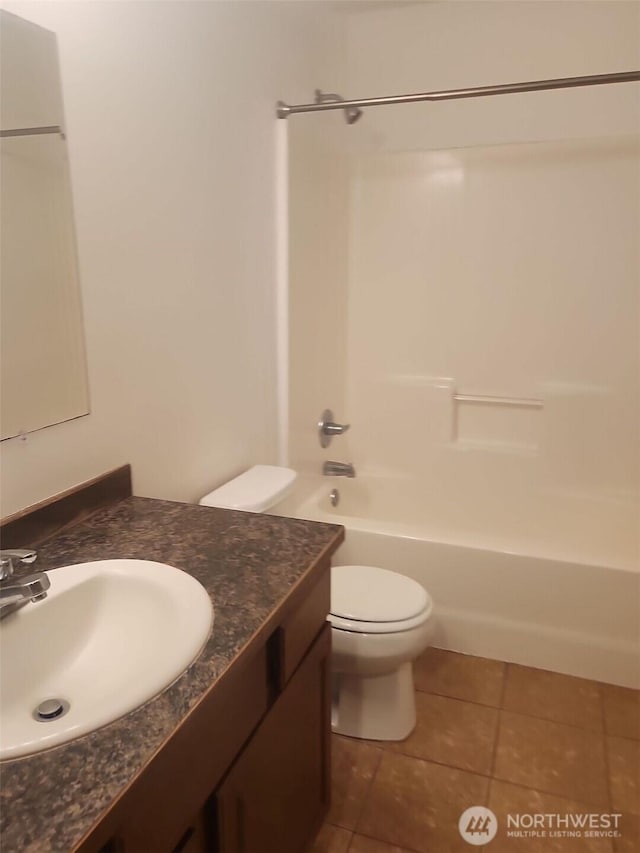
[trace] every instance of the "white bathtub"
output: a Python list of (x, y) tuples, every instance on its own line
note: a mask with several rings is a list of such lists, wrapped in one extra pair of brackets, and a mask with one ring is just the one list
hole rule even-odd
[[(333, 561), (337, 564), (370, 564), (396, 570), (421, 582), (432, 595), (437, 611), (436, 646), (633, 687), (640, 687), (640, 577), (636, 557), (637, 529), (631, 507), (557, 498), (548, 501), (546, 515), (536, 506), (536, 525), (527, 522), (527, 505), (509, 507), (502, 530), (492, 502), (477, 502), (472, 513), (469, 500), (460, 505), (439, 494), (427, 502), (411, 481), (361, 477), (355, 479), (302, 477), (293, 494), (272, 511), (278, 514), (343, 524), (347, 529), (346, 540)], [(328, 495), (334, 487), (340, 491), (340, 505), (332, 507)]]

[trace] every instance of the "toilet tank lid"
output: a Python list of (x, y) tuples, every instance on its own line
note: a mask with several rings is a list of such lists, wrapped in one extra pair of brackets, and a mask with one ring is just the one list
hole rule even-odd
[(261, 512), (281, 500), (289, 490), (297, 477), (297, 473), (292, 469), (277, 466), (265, 465), (255, 465), (237, 477), (229, 481), (206, 495), (199, 501), (200, 505), (257, 512)]
[(430, 602), (430, 598), (424, 587), (413, 579), (392, 571), (372, 566), (336, 566), (331, 569), (331, 611), (333, 615), (356, 621), (371, 622), (398, 622), (411, 619), (425, 610)]

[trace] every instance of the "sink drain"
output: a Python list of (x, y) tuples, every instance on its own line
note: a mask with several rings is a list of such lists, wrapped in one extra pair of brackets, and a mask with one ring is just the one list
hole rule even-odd
[(50, 698), (40, 703), (33, 712), (33, 717), (36, 721), (45, 722), (52, 721), (59, 718), (68, 712), (70, 706), (67, 701), (56, 698)]

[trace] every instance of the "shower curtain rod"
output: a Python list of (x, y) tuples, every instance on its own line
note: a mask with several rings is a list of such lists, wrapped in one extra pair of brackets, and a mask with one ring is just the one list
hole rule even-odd
[(276, 107), (277, 118), (284, 119), (293, 114), (300, 113), (388, 105), (402, 103), (447, 100), (526, 92), (640, 81), (640, 71), (562, 78), (471, 88), (438, 91), (385, 97), (290, 105), (278, 100)]

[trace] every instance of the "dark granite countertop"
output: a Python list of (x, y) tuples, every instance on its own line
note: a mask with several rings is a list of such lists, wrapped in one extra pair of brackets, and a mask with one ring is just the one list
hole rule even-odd
[(43, 753), (0, 764), (0, 847), (4, 853), (66, 852), (73, 849), (168, 738), (202, 696), (223, 673), (275, 610), (322, 556), (333, 553), (344, 535), (341, 526), (133, 497), (99, 511), (85, 521), (49, 539), (38, 548), (38, 569), (47, 570), (74, 563), (111, 558), (134, 558), (164, 562), (184, 570), (201, 582), (212, 597), (215, 613), (214, 629), (201, 655), (175, 683), (141, 708), (97, 731)]

